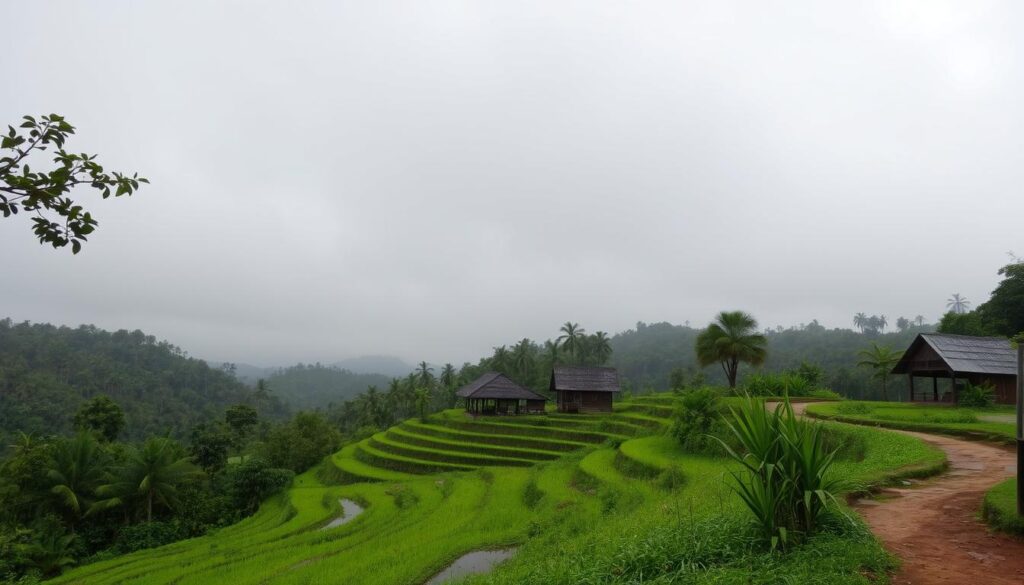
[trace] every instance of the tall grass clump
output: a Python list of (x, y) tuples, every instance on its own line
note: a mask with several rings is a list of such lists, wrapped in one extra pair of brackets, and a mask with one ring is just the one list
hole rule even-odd
[(679, 400), (679, 406), (674, 414), (671, 432), (686, 452), (704, 454), (721, 454), (716, 436), (722, 435), (722, 407), (719, 393), (715, 388), (704, 387), (682, 391)]
[(837, 504), (835, 494), (841, 487), (840, 481), (828, 473), (835, 459), (836, 451), (828, 449), (821, 425), (797, 419), (788, 399), (769, 412), (762, 401), (747, 395), (737, 408), (731, 408), (725, 423), (741, 447), (735, 449), (724, 441), (718, 440), (730, 457), (742, 466), (742, 471), (731, 473), (737, 484), (733, 487), (754, 516), (760, 532), (773, 548), (785, 547), (791, 542), (814, 532), (818, 521), (831, 505)]

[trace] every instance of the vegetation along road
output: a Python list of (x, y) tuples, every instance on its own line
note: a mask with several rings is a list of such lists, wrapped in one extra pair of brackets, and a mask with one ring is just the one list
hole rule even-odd
[[(880, 498), (860, 500), (855, 507), (886, 547), (902, 559), (902, 567), (892, 580), (895, 585), (918, 585), (984, 583), (995, 585), (1019, 585), (1024, 582), (1024, 541), (1002, 534), (992, 532), (977, 517), (985, 491), (1014, 473), (1015, 455), (1011, 448), (919, 432), (893, 431), (922, 439), (945, 452), (950, 466), (948, 472), (906, 488), (891, 488), (883, 491)], [(793, 405), (802, 414), (807, 404)]]

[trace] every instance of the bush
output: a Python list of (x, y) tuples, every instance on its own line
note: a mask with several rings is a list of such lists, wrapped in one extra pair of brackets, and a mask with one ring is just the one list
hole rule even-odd
[(114, 545), (115, 550), (120, 554), (124, 554), (144, 549), (153, 548), (179, 540), (187, 536), (178, 523), (172, 522), (153, 521), (123, 528), (119, 533)]
[(814, 370), (814, 366), (805, 363), (801, 368), (794, 371), (777, 373), (752, 373), (745, 378), (741, 386), (743, 393), (760, 397), (779, 397), (783, 396), (800, 397), (812, 397), (828, 399), (841, 399), (840, 395), (832, 391), (819, 386), (821, 376)]
[(966, 407), (988, 407), (994, 405), (994, 387), (990, 384), (981, 384), (977, 385), (967, 382), (964, 388), (958, 392), (958, 405)]
[(671, 433), (687, 451), (697, 453), (705, 453), (717, 450), (718, 443), (710, 436), (713, 432), (721, 415), (721, 401), (717, 391), (708, 387), (686, 391), (680, 394), (679, 406), (675, 414)]
[(728, 426), (742, 446), (739, 452), (723, 443), (730, 457), (743, 466), (743, 472), (732, 472), (736, 483), (735, 490), (754, 515), (761, 535), (770, 542), (772, 548), (787, 546), (791, 538), (813, 533), (819, 520), (836, 501), (835, 493), (840, 487), (839, 480), (828, 477), (837, 452), (828, 450), (821, 424), (807, 422), (797, 418), (787, 399), (770, 413), (762, 402), (748, 395), (737, 409), (732, 409)]
[(289, 486), (293, 479), (294, 473), (287, 469), (272, 468), (266, 461), (256, 457), (251, 457), (242, 463), (232, 467), (228, 473), (229, 489), (237, 507), (249, 514), (255, 511), (263, 500)]
[(530, 478), (524, 489), (523, 498), (523, 502), (526, 507), (531, 509), (535, 508), (544, 495), (544, 493), (538, 486), (535, 478)]

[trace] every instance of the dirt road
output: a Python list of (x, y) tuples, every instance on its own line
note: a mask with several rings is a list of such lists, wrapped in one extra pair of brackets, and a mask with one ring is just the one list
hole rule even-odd
[[(934, 478), (914, 483), (911, 487), (886, 489), (878, 499), (858, 501), (854, 506), (888, 549), (902, 559), (902, 569), (892, 578), (895, 585), (1024, 585), (1024, 540), (990, 532), (985, 524), (977, 518), (985, 491), (1015, 473), (1016, 454), (1011, 448), (923, 433), (896, 431), (920, 438), (944, 450), (951, 466), (948, 471)], [(802, 413), (806, 405), (794, 405), (795, 410)]]

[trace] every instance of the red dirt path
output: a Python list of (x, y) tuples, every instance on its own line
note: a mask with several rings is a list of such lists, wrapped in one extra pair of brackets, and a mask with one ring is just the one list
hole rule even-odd
[[(1014, 474), (1016, 456), (1014, 450), (984, 443), (922, 433), (894, 431), (917, 437), (945, 451), (950, 465), (949, 472), (906, 488), (884, 490), (882, 500), (860, 500), (854, 506), (888, 549), (902, 559), (902, 566), (891, 582), (896, 585), (1024, 585), (1024, 540), (992, 532), (977, 517), (986, 490)], [(793, 405), (801, 413), (805, 405)]]

